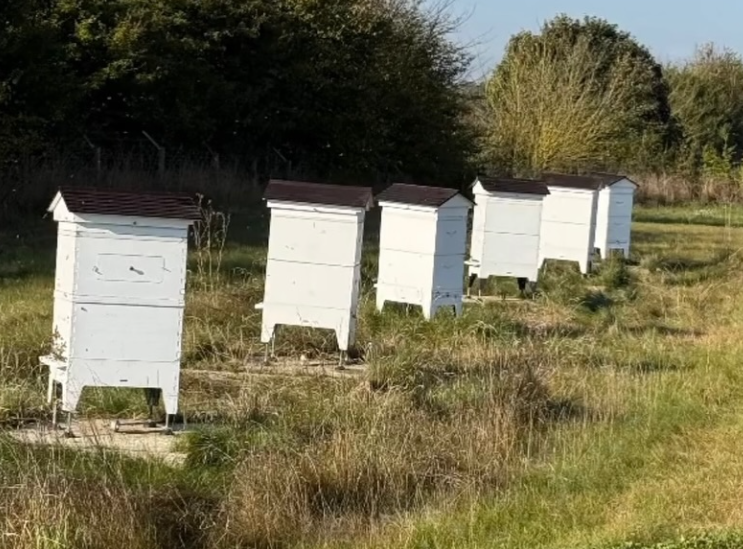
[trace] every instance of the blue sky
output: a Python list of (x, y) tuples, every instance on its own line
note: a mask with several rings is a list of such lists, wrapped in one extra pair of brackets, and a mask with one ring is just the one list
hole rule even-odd
[[(507, 2), (503, 0), (450, 0), (454, 14), (465, 18), (455, 39), (467, 44), (472, 44), (477, 57), (472, 69), (472, 77), (477, 78), (485, 75), (499, 59), (505, 45), (512, 34), (524, 29), (537, 30), (541, 23), (562, 12), (574, 17), (593, 15), (606, 19), (632, 34), (649, 48), (660, 61), (674, 61), (690, 56), (696, 45), (711, 42), (743, 52), (743, 2), (732, 0), (636, 0), (515, 0)], [(442, 0), (428, 0), (434, 4)]]

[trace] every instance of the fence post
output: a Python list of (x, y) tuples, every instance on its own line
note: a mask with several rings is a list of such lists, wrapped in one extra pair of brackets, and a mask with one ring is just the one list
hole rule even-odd
[(166, 159), (166, 152), (165, 148), (160, 146), (147, 132), (143, 130), (142, 133), (152, 144), (156, 148), (158, 152), (158, 172), (160, 176), (164, 176), (165, 171)]
[(89, 138), (85, 133), (84, 138), (87, 143), (93, 151), (94, 155), (96, 170), (96, 174), (98, 179), (100, 180), (102, 172), (101, 147), (95, 145)]
[(203, 145), (211, 155), (211, 163), (213, 168), (218, 171), (220, 170), (220, 159), (219, 154), (213, 151), (209, 145), (205, 142), (203, 142)]

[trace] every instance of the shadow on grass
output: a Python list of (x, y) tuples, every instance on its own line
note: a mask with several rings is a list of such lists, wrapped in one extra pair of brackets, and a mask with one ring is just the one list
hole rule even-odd
[(536, 339), (550, 339), (554, 338), (577, 339), (583, 337), (588, 332), (588, 328), (575, 324), (566, 324), (562, 323), (554, 324), (538, 324), (534, 325), (523, 322), (511, 320), (500, 320), (497, 324), (479, 323), (474, 326), (474, 330), (477, 335), (483, 336), (489, 339), (497, 340), (506, 336), (510, 336), (525, 339), (535, 338)]
[(741, 209), (738, 207), (732, 210), (729, 218), (723, 208), (719, 207), (708, 211), (698, 211), (690, 210), (686, 211), (661, 208), (649, 210), (650, 209), (641, 210), (634, 213), (633, 218), (633, 222), (673, 225), (691, 225), (721, 227), (743, 227), (743, 219), (741, 216)]
[(651, 333), (663, 336), (672, 337), (700, 337), (706, 334), (701, 330), (673, 327), (662, 325), (647, 324), (649, 325), (625, 328), (621, 331), (637, 336), (642, 336)]
[(565, 398), (549, 399), (544, 405), (542, 412), (542, 419), (554, 423), (569, 422), (584, 419), (594, 419), (597, 414), (579, 402)]
[(608, 309), (614, 304), (614, 300), (602, 291), (589, 291), (580, 299), (580, 305), (592, 312), (595, 313), (601, 310)]
[(669, 363), (661, 361), (649, 359), (634, 363), (629, 364), (626, 369), (628, 371), (635, 374), (642, 375), (646, 374), (679, 372), (688, 369), (685, 365), (674, 363)]
[(679, 257), (672, 257), (660, 258), (647, 262), (647, 268), (652, 271), (660, 270), (672, 273), (677, 273), (695, 271), (716, 267), (724, 263), (730, 259), (733, 252), (730, 250), (723, 250), (708, 258), (704, 259), (698, 259)]

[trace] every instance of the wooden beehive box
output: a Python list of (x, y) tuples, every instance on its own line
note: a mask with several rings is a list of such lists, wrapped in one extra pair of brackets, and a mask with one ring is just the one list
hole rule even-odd
[(425, 319), (431, 319), (440, 307), (453, 306), (457, 314), (461, 314), (462, 308), (468, 216), (472, 203), (454, 189), (430, 187), (402, 184), (394, 184), (378, 195), (377, 199), (382, 209), (380, 239), (379, 268), (376, 289), (377, 308), (381, 311), (386, 301), (421, 305)]
[(625, 176), (613, 174), (591, 174), (601, 182), (598, 200), (594, 245), (604, 260), (614, 250), (620, 250), (625, 258), (629, 257), (629, 253), (631, 241), (631, 230), (634, 195), (637, 188), (637, 184)]
[(271, 212), (271, 216), (264, 299), (257, 307), (262, 310), (261, 342), (266, 343), (272, 342), (276, 325), (291, 325), (335, 330), (339, 349), (345, 352), (355, 339), (360, 281), (360, 270), (365, 214), (373, 204), (371, 188), (273, 180), (268, 184), (264, 197)]
[(532, 180), (503, 178), (488, 178), (480, 177), (473, 184), (472, 188), (475, 199), (475, 203), (468, 269), (471, 278), (486, 279), (491, 276), (497, 276), (521, 278), (536, 283), (539, 269), (539, 253), (543, 200), (550, 194), (545, 182)]
[(49, 399), (51, 403), (56, 383), (62, 386), (61, 408), (67, 412), (75, 411), (83, 387), (132, 387), (161, 390), (166, 411), (169, 415), (177, 414), (189, 226), (200, 217), (199, 209), (190, 197), (181, 195), (123, 192), (76, 188), (63, 188), (56, 195), (48, 210), (58, 224), (53, 320), (54, 342), (52, 353), (40, 359), (49, 369)]
[(602, 183), (596, 178), (586, 175), (574, 175), (554, 173), (543, 174), (542, 179), (547, 183), (550, 193), (544, 200), (542, 215), (539, 262), (540, 268), (546, 259), (571, 261), (578, 263), (582, 273), (587, 274), (591, 268), (591, 258), (593, 253), (599, 191)]

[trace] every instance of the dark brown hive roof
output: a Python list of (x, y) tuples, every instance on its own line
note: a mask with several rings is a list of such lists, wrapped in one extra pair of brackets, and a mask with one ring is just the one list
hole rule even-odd
[(544, 196), (549, 195), (549, 190), (545, 182), (538, 180), (511, 178), (496, 178), (480, 177), (475, 181), (480, 183), (487, 192), (494, 192), (521, 194), (532, 194)]
[(570, 188), (584, 190), (599, 190), (602, 186), (601, 180), (598, 178), (592, 177), (588, 175), (579, 175), (555, 173), (544, 173), (543, 178), (547, 183), (547, 184), (552, 186)]
[(279, 180), (270, 180), (264, 194), (264, 200), (270, 200), (327, 205), (361, 208), (367, 208), (372, 202), (372, 189), (368, 187), (362, 187)]
[(396, 183), (391, 185), (377, 196), (378, 201), (392, 202), (432, 207), (439, 207), (447, 202), (459, 194), (456, 189), (437, 187), (422, 186)]
[(624, 175), (600, 172), (591, 172), (590, 176), (598, 179), (602, 182), (603, 186), (610, 186), (621, 181), (626, 179), (628, 181), (632, 183), (636, 186), (638, 186), (636, 182), (633, 181), (628, 177)]
[(119, 191), (80, 187), (61, 187), (59, 191), (69, 211), (76, 214), (91, 214), (193, 220), (201, 219), (200, 210), (193, 197), (189, 195), (172, 193)]
[(593, 172), (591, 173), (580, 175), (556, 173), (547, 173), (543, 174), (543, 178), (549, 185), (585, 190), (600, 190), (625, 179), (625, 176), (613, 174)]

